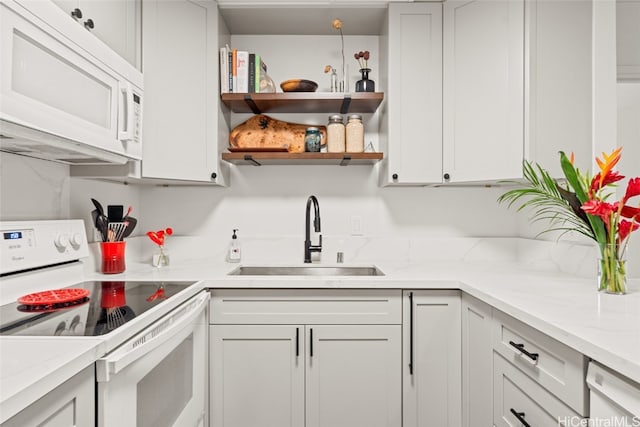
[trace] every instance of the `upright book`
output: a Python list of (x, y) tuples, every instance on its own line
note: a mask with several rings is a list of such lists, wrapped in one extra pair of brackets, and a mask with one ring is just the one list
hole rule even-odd
[(230, 50), (228, 44), (220, 48), (220, 93), (230, 93), (229, 80), (229, 52)]
[(259, 54), (255, 54), (255, 78), (254, 82), (255, 88), (255, 92), (258, 93), (260, 92), (260, 81), (263, 75), (265, 75), (267, 71), (267, 67), (262, 58)]
[(248, 93), (249, 91), (248, 85), (249, 73), (249, 52), (245, 51), (237, 50), (236, 69), (237, 91), (239, 93)]

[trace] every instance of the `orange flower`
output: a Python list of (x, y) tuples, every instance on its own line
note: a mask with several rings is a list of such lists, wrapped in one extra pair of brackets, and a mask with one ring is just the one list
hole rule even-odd
[(342, 24), (343, 24), (341, 20), (339, 19), (334, 19), (332, 23), (332, 25), (334, 29), (339, 30), (342, 28)]
[(600, 175), (600, 181), (599, 185), (602, 189), (603, 182), (609, 173), (618, 162), (620, 160), (621, 154), (620, 154), (622, 147), (619, 147), (608, 155), (603, 152), (602, 155), (602, 160), (596, 156), (596, 162), (601, 170)]

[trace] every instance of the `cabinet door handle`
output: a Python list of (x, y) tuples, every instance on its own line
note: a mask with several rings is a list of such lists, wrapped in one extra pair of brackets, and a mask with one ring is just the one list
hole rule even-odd
[(295, 345), (296, 353), (296, 357), (300, 356), (299, 355), (299, 329), (297, 326), (296, 331), (296, 341)]
[(84, 22), (84, 25), (86, 29), (91, 30), (95, 28), (95, 25), (93, 20), (92, 19), (88, 19), (88, 20)]
[(314, 329), (310, 328), (310, 357), (313, 357), (313, 330)]
[(75, 9), (71, 12), (71, 16), (75, 18), (77, 21), (77, 19), (81, 19), (83, 15), (81, 9), (77, 8), (73, 8)]
[(409, 317), (409, 364), (408, 366), (410, 375), (413, 375), (414, 347), (413, 318), (414, 315), (413, 310), (414, 310), (413, 305), (413, 292), (409, 292), (409, 302), (410, 306)]
[(531, 353), (524, 348), (524, 344), (520, 343), (516, 343), (512, 341), (509, 341), (509, 345), (510, 345), (526, 356), (532, 360), (532, 361), (537, 362), (539, 355), (538, 353)]
[(524, 427), (531, 427), (530, 424), (527, 423), (524, 417), (525, 417), (525, 413), (523, 412), (518, 412), (512, 408), (511, 407), (510, 411), (516, 418)]

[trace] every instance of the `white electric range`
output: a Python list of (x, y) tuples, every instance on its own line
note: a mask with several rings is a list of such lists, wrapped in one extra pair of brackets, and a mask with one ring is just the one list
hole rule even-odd
[(0, 222), (0, 336), (61, 337), (104, 339), (106, 355), (96, 361), (96, 402), (98, 426), (202, 426), (206, 419), (207, 312), (209, 293), (196, 287), (196, 282), (123, 280), (123, 275), (98, 276), (100, 280), (86, 280), (82, 259), (90, 255), (83, 220), (58, 220), (52, 221)]

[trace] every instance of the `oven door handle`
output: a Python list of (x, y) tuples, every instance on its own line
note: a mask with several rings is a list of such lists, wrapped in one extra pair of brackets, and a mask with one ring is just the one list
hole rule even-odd
[[(209, 293), (205, 291), (180, 307), (158, 322), (134, 337), (113, 353), (104, 358), (96, 360), (96, 377), (98, 382), (108, 382), (111, 375), (116, 375), (128, 366), (180, 334), (184, 329), (193, 328), (192, 324), (202, 313), (206, 308), (210, 297)], [(189, 335), (190, 332), (186, 332), (185, 337)]]

